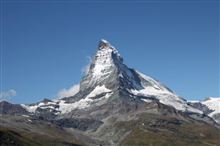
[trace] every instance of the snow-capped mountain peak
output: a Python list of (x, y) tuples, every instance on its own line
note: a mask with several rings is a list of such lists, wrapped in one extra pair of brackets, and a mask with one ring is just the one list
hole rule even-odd
[(90, 67), (89, 73), (91, 73), (96, 76), (105, 75), (106, 75), (110, 68), (116, 65), (116, 61), (118, 63), (122, 63), (122, 59), (120, 55), (116, 49), (107, 41), (105, 40), (101, 40), (98, 46), (98, 49), (95, 56), (94, 56), (92, 64)]
[[(69, 112), (75, 109), (89, 108), (98, 105), (107, 103), (109, 98), (110, 100), (112, 95), (120, 99), (123, 95), (129, 100), (129, 98), (139, 98), (143, 102), (153, 98), (163, 104), (171, 106), (178, 110), (190, 112), (202, 113), (202, 112), (187, 105), (187, 102), (172, 91), (164, 85), (158, 81), (141, 73), (140, 72), (130, 68), (123, 63), (123, 60), (117, 49), (111, 45), (108, 41), (103, 39), (99, 42), (97, 51), (93, 59), (88, 72), (82, 79), (80, 83), (80, 88), (79, 92), (74, 95), (70, 97), (65, 98), (58, 101), (59, 107), (60, 108), (56, 109), (61, 111), (61, 113)], [(39, 106), (36, 107), (31, 107), (36, 110)], [(93, 98), (89, 98), (92, 94)], [(68, 111), (67, 108), (64, 107), (68, 107)]]
[(101, 39), (98, 46), (100, 50), (103, 49), (110, 48), (114, 48), (112, 47), (111, 46), (111, 45), (107, 40), (103, 39)]
[(112, 80), (114, 77), (114, 81), (115, 81), (118, 75), (120, 69), (123, 64), (123, 60), (121, 56), (115, 48), (107, 41), (102, 39), (103, 40), (100, 40), (96, 54), (94, 56), (88, 72), (87, 74), (82, 80), (80, 84), (80, 89), (83, 93), (86, 90), (94, 88), (99, 85), (101, 85), (99, 86), (105, 85), (109, 87), (107, 88), (113, 88), (108, 86), (114, 82)]

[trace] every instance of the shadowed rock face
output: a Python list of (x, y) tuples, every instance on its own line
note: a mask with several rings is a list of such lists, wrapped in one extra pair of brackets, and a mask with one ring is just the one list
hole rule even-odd
[(24, 108), (23, 109), (21, 105), (17, 104), (12, 104), (8, 102), (4, 101), (0, 102), (0, 114), (1, 114), (5, 115), (3, 114), (17, 115), (28, 114), (28, 113)]
[(210, 109), (205, 105), (199, 102), (191, 102), (193, 103), (189, 102), (189, 106), (190, 105), (204, 112), (204, 114), (208, 115), (210, 113), (214, 111)]
[(56, 123), (55, 124), (65, 128), (73, 128), (78, 129), (82, 131), (92, 130), (96, 130), (99, 126), (103, 124), (103, 122), (101, 122), (101, 121), (89, 118), (66, 118), (68, 119), (62, 118), (64, 119), (60, 119), (52, 121), (52, 123)]
[(215, 120), (217, 122), (220, 124), (220, 113), (217, 113), (212, 116)]

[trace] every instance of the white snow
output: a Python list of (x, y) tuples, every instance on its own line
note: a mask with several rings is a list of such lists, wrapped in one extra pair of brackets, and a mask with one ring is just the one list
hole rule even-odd
[(61, 100), (61, 102), (59, 104), (59, 111), (61, 111), (61, 114), (67, 113), (75, 109), (82, 109), (88, 107), (92, 101), (91, 99), (82, 99), (78, 101), (73, 103), (65, 103), (65, 101)]
[(60, 101), (59, 105), (59, 109), (63, 115), (64, 112), (65, 113), (69, 112), (77, 108), (81, 108), (79, 109), (83, 108), (88, 107), (88, 106), (91, 101), (91, 100), (82, 99), (78, 101), (73, 103), (65, 103), (65, 101), (63, 100)]
[(41, 109), (56, 109), (52, 106), (40, 106)]
[(28, 119), (29, 122), (32, 122), (32, 120)]
[(186, 102), (195, 103), (199, 103), (201, 101), (195, 100), (190, 100)]
[(90, 92), (89, 96), (88, 94), (86, 98), (94, 97), (103, 93), (110, 92), (112, 91), (108, 89), (104, 86), (106, 85), (101, 85), (103, 86), (98, 86), (91, 92)]
[(172, 94), (169, 92), (168, 92), (161, 90), (157, 90), (154, 88), (150, 86), (147, 87), (143, 87), (145, 88), (140, 90), (132, 89), (131, 91), (133, 94), (138, 95), (143, 95), (147, 96), (156, 95), (161, 95), (165, 94), (170, 95), (174, 95)]
[[(67, 113), (75, 109), (81, 109), (89, 107), (92, 103), (95, 103), (99, 101), (104, 99), (108, 99), (111, 95), (111, 90), (107, 89), (104, 85), (102, 86), (97, 86), (90, 94), (85, 97), (87, 98), (84, 98), (76, 102), (72, 103), (65, 103), (65, 101), (61, 100), (61, 102), (59, 104), (59, 109), (61, 112), (61, 114)], [(103, 93), (107, 93), (102, 97), (97, 99), (93, 99), (91, 98), (101, 94)]]
[[(76, 102), (72, 103), (65, 103), (65, 101), (61, 99), (55, 100), (54, 101), (45, 103), (41, 102), (35, 105), (26, 105), (22, 104), (21, 106), (27, 110), (29, 112), (33, 113), (35, 112), (37, 108), (46, 109), (54, 109), (54, 105), (58, 104), (59, 106), (60, 107), (56, 109), (61, 112), (61, 114), (69, 112), (75, 109), (82, 109), (88, 107), (93, 103), (99, 102), (100, 101), (104, 99), (106, 99), (110, 97), (112, 93), (111, 94), (111, 90), (107, 89), (104, 85), (102, 86), (98, 86), (88, 95), (84, 98)], [(107, 93), (102, 97), (97, 99), (93, 99), (91, 98), (101, 94), (103, 93)]]
[(149, 99), (142, 99), (144, 98), (140, 99), (143, 100), (143, 101), (149, 103), (153, 101)]
[(146, 85), (142, 83), (142, 86), (145, 88), (138, 90), (139, 89), (134, 89), (130, 90), (131, 93), (135, 95), (144, 96), (148, 97), (151, 96), (155, 97), (157, 99), (162, 103), (166, 105), (172, 106), (173, 107), (178, 110), (183, 111), (185, 111), (197, 113), (201, 113), (203, 112), (199, 110), (187, 105), (187, 103), (182, 99), (178, 96), (170, 91), (164, 86), (159, 82), (137, 71), (136, 71), (142, 78), (151, 83), (151, 85), (150, 86), (146, 86)]
[(124, 78), (123, 74), (121, 73), (120, 72), (119, 77)]
[(107, 93), (106, 95), (98, 99), (93, 99), (95, 100), (88, 98), (82, 99), (76, 102), (72, 103), (65, 103), (65, 101), (61, 100), (61, 102), (59, 104), (60, 108), (59, 106), (59, 111), (61, 111), (61, 114), (67, 113), (75, 109), (81, 109), (89, 107), (93, 102), (95, 102), (105, 99), (109, 98), (111, 95), (111, 93)]
[(207, 100), (200, 102), (205, 105), (212, 110), (215, 110), (213, 112), (208, 115), (212, 117), (214, 114), (219, 113), (220, 113), (220, 97), (209, 97)]
[(22, 107), (29, 112), (34, 113), (38, 107), (38, 105), (29, 105), (21, 104)]
[[(152, 90), (143, 89), (145, 90), (139, 90), (141, 92), (138, 92), (138, 90), (132, 91), (133, 94), (135, 95), (148, 96), (146, 97), (153, 96), (156, 98), (162, 103), (166, 105), (172, 106), (173, 107), (177, 109), (178, 110), (182, 111), (186, 111), (198, 113), (202, 113), (201, 111), (187, 105), (186, 102), (185, 102), (178, 97), (174, 95), (168, 94), (163, 94), (159, 92), (149, 92)], [(144, 100), (143, 98), (142, 100)]]
[(103, 48), (98, 50), (96, 54), (94, 60), (93, 58), (94, 65), (94, 69), (93, 67), (92, 72), (93, 77), (92, 79), (96, 81), (98, 79), (104, 76), (106, 76), (106, 74), (111, 74), (109, 73), (113, 70), (109, 69), (114, 66), (114, 62), (112, 56), (112, 54), (114, 54), (119, 57), (120, 55), (116, 49), (112, 46), (111, 45), (108, 41), (102, 39), (101, 41), (106, 44), (108, 45), (102, 46)]
[(163, 93), (172, 94), (173, 96), (173, 93), (166, 89), (166, 88), (163, 84), (158, 81), (157, 81), (150, 77), (145, 75), (145, 74), (142, 73), (136, 70), (135, 70), (141, 77), (152, 84), (153, 85), (149, 87), (153, 88), (148, 90), (152, 90), (150, 91), (153, 92), (160, 93), (158, 92)]
[(53, 109), (55, 108), (51, 105), (56, 105), (56, 102), (52, 102), (54, 101), (50, 102), (46, 102), (48, 103), (41, 102), (37, 104), (33, 105), (29, 105), (21, 104), (22, 107), (27, 111), (33, 113), (35, 113), (36, 109), (39, 108), (45, 109), (49, 108)]

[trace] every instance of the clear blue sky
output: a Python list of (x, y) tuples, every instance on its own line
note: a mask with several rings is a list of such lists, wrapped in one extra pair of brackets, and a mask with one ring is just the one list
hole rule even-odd
[(219, 60), (219, 4), (217, 0), (159, 0), (154, 1), (142, 0), (135, 1), (129, 0), (96, 1), (72, 0), (62, 2), (61, 0), (51, 1), (21, 1), (1, 0), (1, 54), (2, 66), (1, 70), (2, 76), (1, 82), (2, 86), (2, 92), (6, 92), (11, 89), (15, 90), (17, 94), (9, 100), (15, 103), (30, 103), (38, 101), (44, 98), (51, 98), (56, 96), (57, 92), (63, 88), (67, 88), (79, 82), (82, 76), (82, 69), (88, 62), (88, 56), (94, 55), (99, 39), (104, 38), (111, 42), (119, 51), (127, 65), (161, 81), (173, 90), (179, 95), (187, 99), (202, 99), (209, 96), (219, 96)]

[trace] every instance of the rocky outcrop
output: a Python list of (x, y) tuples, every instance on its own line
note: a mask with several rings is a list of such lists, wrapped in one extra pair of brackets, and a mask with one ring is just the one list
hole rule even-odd
[(12, 115), (24, 115), (29, 113), (20, 105), (18, 104), (12, 104), (6, 101), (2, 101), (1, 103), (0, 101), (0, 114), (5, 115), (7, 114)]

